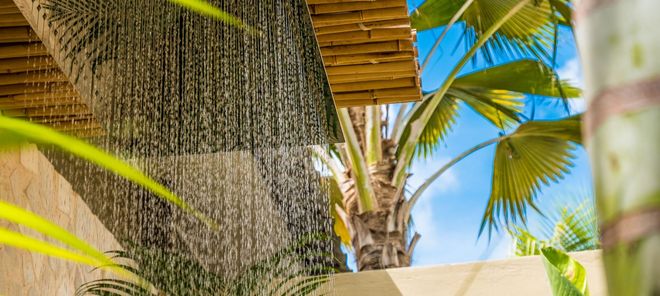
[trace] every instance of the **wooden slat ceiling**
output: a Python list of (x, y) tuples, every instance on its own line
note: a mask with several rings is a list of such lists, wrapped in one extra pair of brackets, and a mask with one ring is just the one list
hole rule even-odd
[(414, 44), (416, 33), (411, 27), (406, 0), (307, 0), (331, 87), (337, 107), (346, 107), (407, 102), (421, 100), (421, 95), (419, 65), (417, 61), (417, 52)]
[[(307, 0), (334, 98), (338, 107), (358, 106), (416, 101), (421, 98), (421, 93), (417, 52), (414, 46), (415, 31), (411, 29), (405, 0)], [(0, 112), (6, 115), (22, 118), (81, 136), (93, 136), (103, 134), (103, 130), (81, 98), (78, 92), (60, 69), (12, 0), (0, 0)]]
[(79, 94), (69, 81), (53, 59), (12, 0), (0, 0), (0, 112), (5, 115), (24, 119), (34, 122), (47, 125), (57, 130), (84, 137), (99, 135), (103, 133), (102, 128), (94, 119), (89, 109), (82, 101)]

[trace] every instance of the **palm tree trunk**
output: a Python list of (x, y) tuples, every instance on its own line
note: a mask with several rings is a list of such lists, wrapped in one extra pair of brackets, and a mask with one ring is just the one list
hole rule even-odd
[(604, 261), (610, 295), (660, 295), (660, 199), (660, 95), (660, 34), (656, 31), (660, 24), (657, 13), (660, 9), (660, 3), (656, 0), (633, 0), (623, 1), (583, 0), (578, 4), (576, 15), (578, 41), (582, 52), (588, 109), (585, 119), (584, 138), (591, 157), (600, 222)]
[[(372, 108), (357, 107), (349, 110), (352, 125), (362, 153), (375, 156), (365, 158), (370, 160), (368, 167), (368, 175), (375, 199), (373, 209), (369, 211), (361, 211), (357, 203), (359, 193), (354, 182), (343, 188), (343, 195), (347, 197), (344, 206), (348, 215), (348, 223), (351, 230), (352, 245), (355, 251), (358, 271), (405, 267), (410, 266), (410, 256), (415, 245), (409, 241), (406, 205), (402, 188), (398, 188), (392, 185), (392, 175), (396, 165), (395, 146), (392, 141), (380, 136), (373, 136), (380, 131), (378, 127), (386, 124)], [(356, 171), (352, 169), (347, 172), (347, 180), (355, 180)], [(368, 114), (373, 111), (376, 115)]]

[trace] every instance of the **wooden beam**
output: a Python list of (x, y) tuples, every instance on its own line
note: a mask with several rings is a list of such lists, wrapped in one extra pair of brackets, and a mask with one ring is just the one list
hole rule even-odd
[(9, 27), (29, 26), (28, 22), (20, 12), (17, 8), (15, 13), (7, 14), (0, 14), (1, 15), (0, 20), (0, 28)]
[(5, 101), (0, 98), (0, 110), (4, 111), (18, 109), (34, 108), (43, 107), (50, 107), (64, 105), (69, 105), (73, 104), (80, 103), (80, 97), (64, 96), (66, 97), (44, 97), (32, 100), (18, 101)]
[(310, 12), (313, 14), (322, 14), (335, 13), (357, 11), (375, 9), (398, 7), (405, 7), (406, 2), (401, 0), (383, 0), (379, 1), (349, 2), (345, 2), (322, 4), (314, 4), (310, 5)]
[(402, 88), (388, 89), (376, 90), (364, 91), (345, 93), (339, 93), (334, 96), (336, 101), (349, 100), (368, 100), (390, 98), (394, 99), (402, 97), (406, 98), (411, 97), (417, 97), (421, 96), (419, 87), (406, 87)]
[(361, 30), (369, 30), (381, 28), (410, 28), (410, 21), (407, 17), (405, 18), (389, 20), (371, 22), (367, 22), (356, 24), (352, 24), (338, 25), (319, 27), (315, 29), (317, 36), (336, 33), (356, 31)]
[(36, 71), (34, 72), (29, 72), (6, 74), (0, 74), (0, 85), (24, 84), (31, 83), (42, 83), (59, 82), (63, 82), (68, 81), (64, 74), (60, 71)]
[(332, 26), (346, 24), (353, 24), (365, 22), (387, 20), (391, 19), (404, 18), (408, 17), (408, 12), (406, 7), (396, 7), (392, 8), (388, 8), (357, 11), (338, 14), (332, 14), (312, 15), (313, 26), (317, 27)]
[(84, 114), (80, 115), (76, 114), (76, 115), (57, 116), (39, 117), (33, 117), (28, 120), (31, 122), (42, 124), (54, 123), (63, 122), (71, 122), (79, 120), (89, 119), (93, 119), (95, 117), (91, 114)]
[(371, 64), (360, 65), (338, 66), (327, 67), (326, 71), (329, 76), (344, 75), (357, 74), (380, 73), (403, 72), (414, 72), (417, 70), (417, 66), (413, 59), (408, 61), (394, 62)]
[(0, 74), (14, 73), (18, 73), (22, 72), (44, 70), (57, 68), (58, 66), (54, 59), (48, 56), (42, 57), (17, 58), (9, 59), (0, 59)]
[(349, 83), (333, 84), (331, 87), (333, 92), (337, 93), (346, 92), (364, 91), (368, 90), (396, 88), (411, 87), (419, 86), (419, 80), (415, 77), (410, 77), (408, 78), (404, 78), (389, 80), (370, 81)]
[(378, 40), (382, 41), (387, 40), (407, 39), (411, 39), (411, 28), (378, 28), (380, 29), (364, 30), (329, 34), (321, 35), (317, 37), (319, 43), (330, 42), (340, 42), (353, 41), (372, 42)]
[(416, 57), (414, 52), (410, 51), (405, 51), (403, 52), (375, 53), (367, 54), (348, 55), (338, 56), (328, 56), (323, 58), (325, 65), (328, 66), (353, 65), (356, 64), (372, 64), (376, 63), (411, 60)]
[(83, 104), (75, 104), (73, 105), (68, 105), (48, 107), (30, 108), (19, 109), (13, 110), (9, 110), (4, 113), (5, 115), (15, 117), (35, 117), (58, 116), (74, 115), (85, 114), (91, 114), (87, 106)]
[(398, 40), (392, 41), (370, 43), (362, 44), (333, 46), (320, 48), (322, 56), (328, 56), (351, 55), (358, 54), (377, 53), (390, 52), (413, 51), (413, 45), (412, 41), (406, 40)]
[(332, 85), (339, 83), (344, 83), (359, 82), (379, 80), (392, 80), (396, 79), (414, 77), (418, 77), (418, 71), (407, 71), (405, 72), (385, 72), (362, 74), (336, 75), (328, 76), (329, 83)]
[(16, 58), (21, 57), (30, 57), (43, 56), (48, 55), (48, 52), (44, 45), (40, 43), (25, 43), (23, 44), (19, 44), (7, 46), (0, 46), (0, 59)]
[(75, 92), (75, 89), (68, 83), (46, 83), (44, 84), (35, 85), (33, 84), (19, 84), (0, 86), (0, 96), (7, 96), (24, 94), (48, 92), (63, 91)]
[(30, 42), (39, 41), (39, 40), (36, 34), (29, 26), (23, 26), (21, 27), (10, 27), (0, 28), (0, 43), (9, 43), (26, 42)]

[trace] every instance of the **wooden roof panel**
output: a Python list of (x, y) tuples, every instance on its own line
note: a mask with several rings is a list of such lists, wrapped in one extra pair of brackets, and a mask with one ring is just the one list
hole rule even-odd
[(421, 91), (419, 65), (415, 46), (416, 32), (412, 29), (409, 20), (406, 0), (307, 0), (330, 84), (337, 107), (359, 106), (417, 101), (421, 99)]
[(10, 0), (0, 0), (0, 110), (3, 114), (50, 126), (57, 130), (80, 136), (94, 136), (103, 134), (103, 130), (93, 117), (88, 107), (84, 104), (77, 90), (73, 87), (64, 73), (60, 70), (56, 61), (52, 58), (15, 3)]

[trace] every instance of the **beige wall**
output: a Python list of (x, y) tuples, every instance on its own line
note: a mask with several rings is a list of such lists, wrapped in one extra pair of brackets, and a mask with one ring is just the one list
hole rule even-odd
[[(382, 271), (372, 271), (353, 274), (341, 274), (334, 278), (335, 295), (350, 296), (379, 296), (400, 295), (423, 296), (427, 295), (450, 296), (541, 296), (552, 295), (545, 271), (540, 257), (535, 256), (477, 263), (413, 268), (405, 268)], [(586, 268), (588, 275), (588, 283), (591, 295), (598, 296), (605, 295), (605, 284), (600, 251), (590, 251), (570, 254)]]
[[(48, 160), (33, 146), (27, 146), (19, 152), (0, 152), (0, 199), (31, 211), (66, 229), (102, 251), (119, 249), (119, 245), (114, 238), (91, 212), (87, 206), (72, 189), (70, 184), (56, 172)], [(21, 295), (73, 295), (75, 290), (81, 284), (105, 276), (101, 271), (90, 272), (91, 267), (76, 264), (38, 254), (0, 245), (0, 295), (10, 296)], [(0, 227), (19, 232), (43, 240), (44, 236), (22, 227), (0, 220)]]

